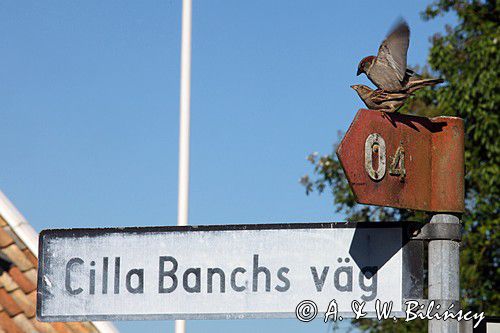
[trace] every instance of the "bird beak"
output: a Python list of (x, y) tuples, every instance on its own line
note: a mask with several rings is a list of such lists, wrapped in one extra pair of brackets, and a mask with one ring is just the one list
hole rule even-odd
[(355, 89), (355, 85), (353, 85), (349, 86), (353, 89)]
[(355, 75), (359, 76), (362, 72), (363, 71), (359, 68), (358, 67), (357, 74)]

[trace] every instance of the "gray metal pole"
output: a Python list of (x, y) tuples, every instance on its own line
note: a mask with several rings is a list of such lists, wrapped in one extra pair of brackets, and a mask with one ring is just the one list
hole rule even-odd
[[(428, 261), (429, 281), (428, 296), (429, 300), (441, 300), (459, 301), (459, 242), (450, 240), (430, 240), (428, 247)], [(428, 329), (429, 333), (459, 333), (459, 324), (457, 320), (449, 319), (447, 320), (429, 320)], [(435, 224), (460, 224), (460, 220), (457, 216), (449, 214), (437, 214), (432, 217), (430, 223)], [(442, 304), (443, 307), (448, 305)], [(455, 308), (452, 310), (459, 310)]]

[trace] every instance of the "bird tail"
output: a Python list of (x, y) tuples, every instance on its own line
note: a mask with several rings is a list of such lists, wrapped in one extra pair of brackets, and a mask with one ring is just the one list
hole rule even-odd
[(444, 80), (442, 79), (415, 79), (417, 80), (412, 80), (408, 82), (408, 86), (406, 91), (410, 94), (424, 87), (429, 86), (433, 86), (444, 82)]

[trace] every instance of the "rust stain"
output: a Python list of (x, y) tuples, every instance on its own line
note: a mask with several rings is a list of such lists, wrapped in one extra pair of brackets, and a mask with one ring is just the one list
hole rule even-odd
[[(377, 111), (360, 109), (338, 148), (337, 154), (356, 198), (359, 203), (436, 212), (464, 212), (464, 121), (456, 117), (443, 117), (429, 118), (398, 114), (387, 114)], [(385, 141), (386, 168), (390, 167), (395, 157), (403, 155), (404, 169), (389, 172), (389, 168), (383, 178), (376, 181), (369, 177), (370, 166), (365, 159), (365, 142), (372, 133), (378, 133)], [(373, 168), (378, 168), (379, 145), (373, 153)]]

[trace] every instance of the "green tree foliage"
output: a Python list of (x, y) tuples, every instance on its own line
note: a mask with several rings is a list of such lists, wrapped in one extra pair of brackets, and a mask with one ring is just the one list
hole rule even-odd
[[(461, 244), (460, 265), (462, 306), (476, 312), (483, 311), (488, 315), (500, 314), (499, 257), (500, 207), (499, 188), (500, 148), (498, 142), (499, 133), (500, 65), (500, 2), (496, 0), (485, 1), (439, 0), (429, 5), (422, 14), (423, 20), (431, 20), (437, 16), (452, 12), (457, 18), (457, 26), (446, 26), (446, 34), (433, 36), (428, 61), (432, 75), (444, 78), (446, 83), (436, 88), (418, 92), (402, 112), (431, 117), (439, 115), (459, 116), (465, 120), (466, 130), (465, 152), (466, 164), (466, 211), (462, 218), (465, 233)], [(308, 159), (314, 165), (313, 177), (305, 176), (301, 181), (306, 189), (305, 193), (331, 191), (336, 210), (347, 215), (350, 221), (410, 220), (429, 221), (425, 213), (405, 210), (357, 205), (349, 188), (339, 162), (335, 155), (337, 143), (331, 154), (323, 156), (312, 154)], [(408, 324), (363, 320), (355, 323), (361, 328), (376, 332), (425, 332), (427, 323), (421, 321)]]

